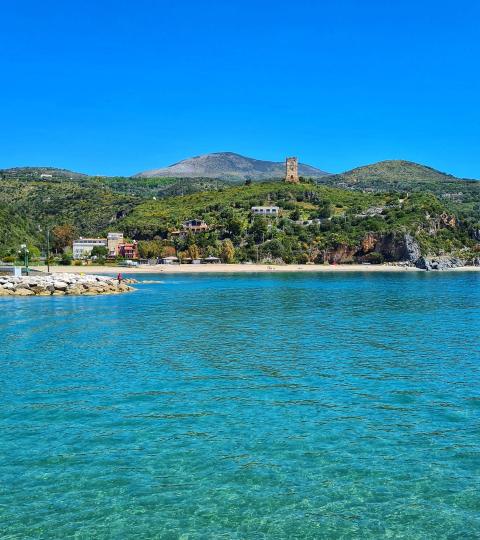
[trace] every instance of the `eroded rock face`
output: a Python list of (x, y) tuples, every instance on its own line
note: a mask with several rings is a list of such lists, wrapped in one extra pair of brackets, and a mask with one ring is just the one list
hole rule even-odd
[(361, 258), (371, 253), (378, 253), (382, 255), (385, 261), (402, 261), (409, 262), (413, 264), (421, 257), (421, 252), (420, 247), (416, 240), (409, 234), (402, 235), (391, 233), (387, 234), (369, 233), (363, 238), (360, 251), (356, 253), (357, 257)]
[(370, 233), (366, 235), (362, 241), (361, 249), (366, 254), (371, 252), (374, 250), (378, 240), (377, 236), (374, 234)]
[(134, 289), (128, 285), (136, 280), (125, 280), (120, 284), (113, 278), (104, 276), (69, 274), (64, 274), (26, 276), (20, 277), (14, 277), (2, 276), (0, 283), (0, 296), (51, 296), (115, 294), (127, 292)]
[(443, 256), (437, 257), (422, 257), (417, 261), (416, 266), (421, 269), (429, 271), (434, 270), (446, 270), (454, 268), (461, 267), (465, 265), (465, 261), (455, 257)]
[[(386, 262), (397, 262), (416, 267), (420, 269), (429, 270), (445, 270), (465, 266), (466, 261), (454, 256), (423, 256), (419, 245), (415, 238), (409, 234), (389, 233), (390, 234), (368, 233), (362, 240), (360, 248), (355, 254), (356, 260), (365, 261), (373, 253), (380, 253)], [(452, 227), (456, 226), (456, 222), (455, 217), (447, 214), (442, 214), (439, 218), (442, 227)], [(474, 261), (469, 264), (475, 264)]]
[(335, 249), (327, 251), (325, 260), (331, 264), (340, 264), (351, 263), (355, 261), (355, 257), (356, 249), (344, 244), (340, 244)]

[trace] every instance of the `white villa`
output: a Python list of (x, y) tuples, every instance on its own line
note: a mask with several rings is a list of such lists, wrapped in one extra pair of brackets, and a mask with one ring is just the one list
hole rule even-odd
[(272, 216), (278, 216), (280, 212), (280, 208), (277, 206), (255, 206), (251, 208), (251, 212), (255, 215)]

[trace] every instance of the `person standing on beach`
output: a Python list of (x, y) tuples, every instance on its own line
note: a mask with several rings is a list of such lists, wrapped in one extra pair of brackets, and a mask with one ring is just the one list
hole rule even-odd
[(123, 279), (123, 277), (121, 273), (118, 273), (117, 277), (118, 283), (120, 286)]

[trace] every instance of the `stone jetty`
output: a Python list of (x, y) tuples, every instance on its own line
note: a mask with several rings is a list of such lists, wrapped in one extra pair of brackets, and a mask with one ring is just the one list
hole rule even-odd
[(119, 284), (117, 280), (112, 277), (101, 276), (97, 275), (83, 275), (67, 273), (59, 273), (52, 275), (37, 275), (17, 277), (9, 276), (0, 276), (0, 297), (5, 296), (35, 296), (92, 295), (117, 294), (127, 292), (134, 290), (129, 284), (137, 282), (131, 279), (125, 279)]

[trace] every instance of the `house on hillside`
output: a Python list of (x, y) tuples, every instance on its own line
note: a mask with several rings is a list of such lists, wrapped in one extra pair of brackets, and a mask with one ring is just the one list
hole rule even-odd
[(182, 237), (186, 236), (190, 233), (195, 234), (207, 232), (209, 229), (209, 227), (205, 221), (197, 219), (186, 220), (182, 225), (182, 228), (179, 230), (175, 230), (170, 232), (170, 236), (177, 237)]
[(277, 206), (254, 206), (250, 208), (253, 215), (272, 216), (278, 216), (280, 213), (280, 208)]
[(190, 232), (195, 233), (199, 233), (208, 231), (209, 228), (205, 221), (201, 220), (193, 219), (187, 221), (183, 223), (182, 228), (187, 231)]

